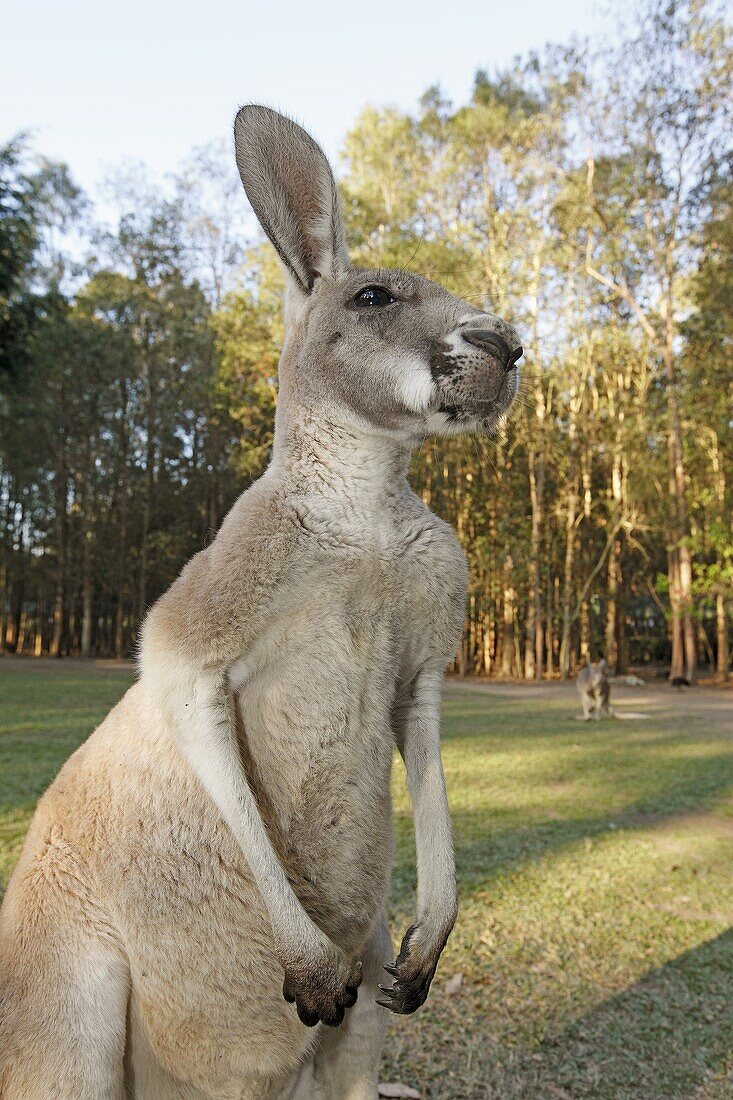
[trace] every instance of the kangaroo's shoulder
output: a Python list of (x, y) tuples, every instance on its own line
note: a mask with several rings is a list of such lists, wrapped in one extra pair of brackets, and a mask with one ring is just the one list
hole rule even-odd
[(189, 560), (178, 577), (148, 613), (142, 632), (141, 651), (144, 666), (145, 652), (160, 646), (165, 649), (174, 638), (178, 649), (205, 654), (213, 664), (230, 649), (234, 639), (244, 641), (244, 635), (256, 630), (259, 619), (272, 604), (273, 596), (279, 585), (303, 555), (302, 541), (278, 486), (265, 476), (245, 491), (231, 508), (213, 542)]
[(413, 555), (424, 558), (437, 566), (442, 566), (458, 585), (466, 586), (468, 574), (468, 568), (466, 556), (451, 525), (433, 513), (421, 497), (410, 490), (404, 496), (402, 503), (405, 516), (413, 533), (412, 546)]
[(420, 654), (416, 664), (436, 655), (450, 660), (461, 637), (468, 577), (467, 560), (453, 528), (433, 513), (419, 497), (412, 493), (405, 501), (405, 516), (409, 518), (411, 536), (403, 558), (402, 597), (404, 605), (404, 632), (410, 643), (408, 649)]

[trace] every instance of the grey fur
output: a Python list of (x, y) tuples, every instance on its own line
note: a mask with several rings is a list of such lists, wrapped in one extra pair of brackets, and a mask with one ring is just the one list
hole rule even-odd
[(589, 660), (579, 673), (576, 681), (576, 685), (581, 701), (583, 712), (583, 718), (587, 721), (593, 718), (597, 720), (604, 716), (608, 717), (612, 715), (610, 704), (610, 684), (607, 674), (607, 664), (603, 658), (594, 666)]
[[(452, 840), (439, 745), (441, 679), (460, 642), (467, 578), (466, 561), (453, 533), (410, 489), (405, 476), (412, 447), (428, 433), (492, 428), (516, 395), (518, 370), (465, 340), (463, 333), (496, 331), (511, 349), (519, 346), (514, 329), (410, 272), (358, 271), (348, 266), (333, 177), (320, 149), (296, 124), (264, 108), (246, 107), (236, 117), (237, 160), (247, 193), (290, 275), (273, 460), (265, 475), (236, 502), (213, 543), (190, 561), (144, 622), (139, 681), (64, 769), (39, 806), (2, 912), (0, 1044), (5, 1056), (0, 1085), (3, 1100), (42, 1100), (60, 1093), (84, 1099), (138, 1097), (374, 1100), (386, 1012), (411, 1013), (423, 1002), (457, 912)], [(383, 916), (392, 861), (390, 775), (395, 744), (404, 758), (413, 803), (418, 855), (417, 914), (394, 963)], [(386, 286), (396, 300), (382, 309), (359, 308), (353, 298), (367, 284)]]

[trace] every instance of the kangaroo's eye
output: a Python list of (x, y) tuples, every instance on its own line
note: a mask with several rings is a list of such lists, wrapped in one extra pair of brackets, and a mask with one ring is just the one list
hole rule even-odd
[(353, 301), (354, 306), (361, 308), (383, 308), (395, 302), (396, 300), (385, 287), (375, 285), (366, 287), (361, 290), (354, 296)]

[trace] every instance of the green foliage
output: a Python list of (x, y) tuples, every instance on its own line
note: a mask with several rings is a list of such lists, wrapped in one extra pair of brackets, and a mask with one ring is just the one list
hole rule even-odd
[(281, 275), (279, 271), (264, 269), (270, 256), (263, 256), (256, 296), (254, 290), (243, 288), (228, 294), (213, 319), (215, 341), (219, 362), (214, 382), (214, 413), (219, 423), (228, 424), (232, 439), (231, 461), (237, 473), (251, 479), (260, 476), (269, 461), (274, 431), (274, 418), (277, 396), (277, 377), (278, 361), (283, 338), (282, 328)]
[[(427, 440), (415, 456), (412, 482), (429, 505), (456, 526), (471, 566), (470, 596), (459, 666), (466, 671), (538, 674), (568, 673), (586, 654), (607, 651), (613, 663), (669, 659), (671, 623), (681, 608), (698, 619), (700, 652), (728, 661), (730, 523), (731, 225), (726, 86), (732, 68), (727, 29), (717, 2), (641, 0), (619, 45), (594, 51), (574, 43), (516, 59), (504, 71), (477, 73), (468, 102), (452, 105), (437, 85), (427, 89), (414, 113), (367, 105), (344, 140), (339, 186), (354, 260), (362, 265), (403, 267), (435, 279), (476, 306), (508, 317), (520, 328), (525, 354), (522, 388), (514, 414), (494, 439)], [(113, 231), (94, 230), (85, 200), (64, 167), (35, 159), (21, 139), (0, 154), (0, 503), (2, 510), (0, 637), (9, 649), (79, 651), (86, 621), (93, 652), (129, 652), (143, 612), (191, 554), (210, 540), (235, 496), (266, 468), (272, 445), (282, 331), (282, 278), (271, 247), (247, 242), (248, 216), (227, 148), (196, 149), (166, 194), (137, 169), (118, 174), (107, 190), (121, 212)], [(94, 254), (75, 266), (60, 249), (70, 230), (93, 245)], [(690, 589), (680, 597), (671, 565), (682, 547), (692, 554)]]

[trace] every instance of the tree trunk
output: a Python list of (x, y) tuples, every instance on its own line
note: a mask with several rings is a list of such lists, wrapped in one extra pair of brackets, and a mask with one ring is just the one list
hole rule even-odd
[(140, 557), (140, 568), (138, 594), (137, 625), (138, 628), (146, 612), (148, 577), (148, 545), (153, 494), (157, 433), (157, 379), (152, 353), (148, 348), (145, 355), (144, 372), (146, 391), (146, 452)]
[(65, 623), (66, 577), (67, 491), (66, 472), (62, 461), (56, 473), (56, 492), (55, 496), (56, 522), (56, 551), (57, 555), (52, 637), (48, 654), (53, 657), (61, 657)]
[(11, 615), (13, 584), (13, 546), (12, 513), (11, 503), (13, 490), (11, 480), (3, 478), (3, 487), (7, 494), (5, 509), (3, 540), (3, 558), (2, 585), (0, 589), (0, 653), (7, 647), (8, 628), (10, 623)]
[(119, 513), (118, 556), (116, 586), (117, 605), (115, 611), (114, 636), (114, 653), (117, 658), (121, 658), (125, 655), (124, 632), (124, 621), (127, 569), (127, 521), (128, 507), (127, 486), (123, 483), (121, 487), (118, 509)]
[(513, 675), (514, 657), (514, 637), (515, 605), (516, 593), (511, 583), (511, 579), (513, 568), (513, 562), (511, 556), (506, 557), (504, 567), (503, 623), (502, 648), (502, 658), (501, 673), (503, 677), (509, 678)]
[(617, 585), (617, 657), (616, 674), (620, 675), (628, 672), (629, 658), (629, 650), (626, 623), (627, 593), (626, 570), (626, 538), (623, 533), (620, 537), (620, 544), (618, 560)]
[(545, 606), (545, 634), (546, 676), (550, 681), (554, 675), (553, 625), (553, 602), (554, 588), (552, 578), (549, 568), (546, 579)]
[(28, 617), (26, 612), (24, 609), (21, 614), (15, 652), (22, 655), (23, 651), (24, 651), (28, 625)]
[(668, 565), (669, 593), (671, 612), (670, 630), (671, 638), (671, 654), (670, 679), (684, 676), (685, 669), (684, 652), (684, 639), (682, 627), (681, 602), (679, 579), (679, 559), (677, 547), (671, 547), (668, 552)]
[(717, 646), (717, 680), (724, 683), (728, 678), (729, 672), (730, 648), (727, 615), (724, 596), (722, 592), (718, 592), (716, 598), (716, 624)]
[(585, 664), (590, 658), (590, 618), (589, 605), (586, 599), (581, 602), (580, 617), (580, 663)]
[[(92, 648), (93, 606), (93, 550), (94, 528), (93, 522), (94, 502), (92, 483), (94, 463), (94, 452), (92, 436), (87, 435), (86, 460), (83, 476), (84, 480), (80, 487), (82, 502), (82, 537), (83, 541), (82, 552), (82, 613), (80, 647), (81, 657), (90, 658)], [(96, 422), (97, 416), (95, 407), (94, 419)]]
[(531, 528), (528, 603), (526, 626), (525, 657), (525, 680), (541, 679), (543, 667), (543, 617), (540, 560), (542, 525), (542, 500), (544, 476), (544, 460), (539, 458), (535, 450), (531, 449), (529, 453), (529, 475), (531, 506)]
[(83, 561), (82, 604), (81, 656), (88, 659), (91, 655), (92, 637), (93, 603), (92, 560), (92, 532), (88, 528), (84, 533)]
[(19, 532), (19, 549), (17, 553), (13, 551), (16, 528), (16, 508), (11, 509), (9, 497), (6, 515), (6, 545), (7, 551), (6, 586), (8, 605), (4, 633), (4, 648), (11, 652), (16, 651), (25, 591), (25, 557), (23, 539), (23, 533), (25, 521), (25, 504), (21, 505)]
[(607, 568), (607, 595), (605, 641), (605, 657), (611, 672), (616, 674), (618, 665), (618, 604), (620, 557), (620, 540), (617, 536), (614, 540), (608, 557)]
[(494, 637), (494, 632), (493, 619), (485, 616), (483, 622), (482, 650), (483, 670), (486, 676), (490, 676), (492, 667), (492, 652)]
[(127, 565), (128, 471), (128, 420), (129, 387), (127, 378), (123, 372), (119, 379), (120, 400), (122, 413), (120, 417), (118, 435), (120, 471), (117, 481), (118, 499), (117, 503), (118, 523), (118, 553), (116, 580), (116, 596), (117, 600), (114, 623), (114, 654), (118, 659), (125, 655), (124, 634), (124, 619), (126, 592)]
[(568, 680), (570, 669), (570, 647), (572, 624), (572, 596), (575, 546), (576, 519), (578, 503), (578, 484), (576, 478), (569, 484), (566, 518), (566, 531), (561, 610), (560, 672), (562, 680)]
[(697, 665), (697, 648), (692, 613), (692, 564), (688, 540), (688, 528), (683, 444), (677, 397), (671, 291), (668, 287), (665, 299), (665, 336), (663, 356), (667, 385), (669, 479), (670, 501), (672, 517), (672, 549), (669, 581), (672, 621), (673, 650), (670, 677), (683, 676), (692, 684), (695, 680)]

